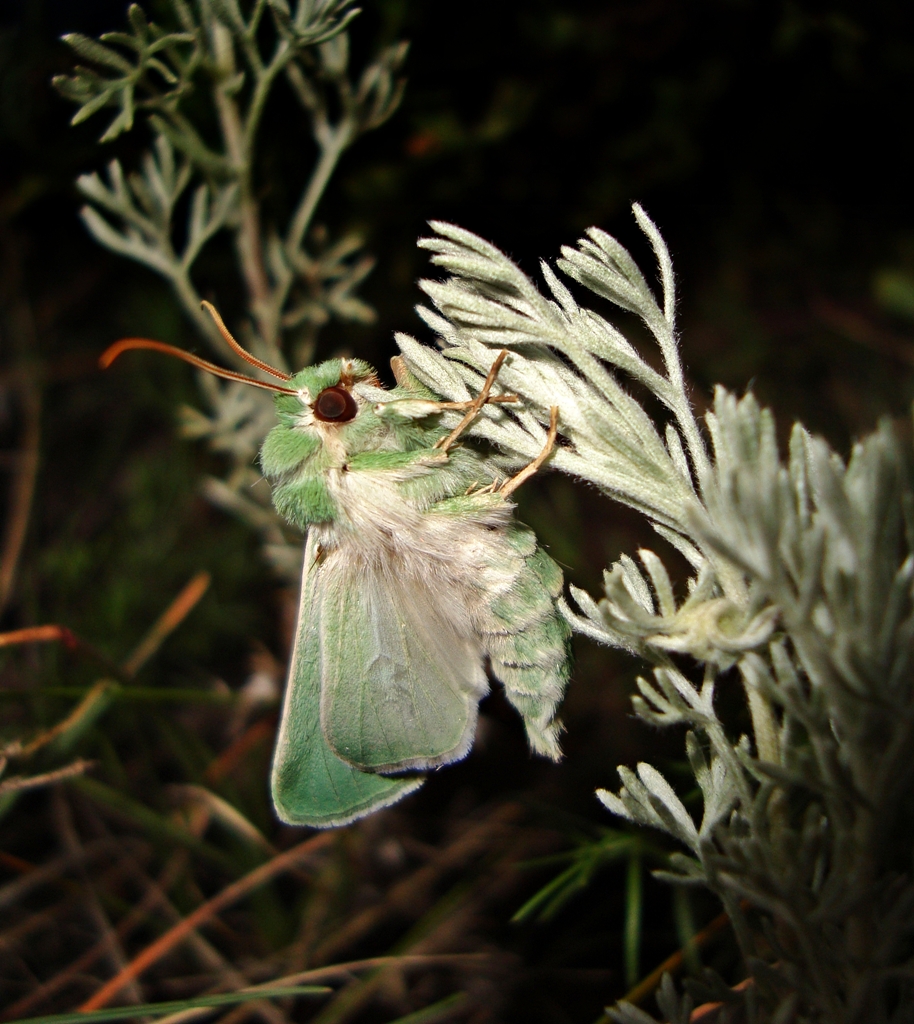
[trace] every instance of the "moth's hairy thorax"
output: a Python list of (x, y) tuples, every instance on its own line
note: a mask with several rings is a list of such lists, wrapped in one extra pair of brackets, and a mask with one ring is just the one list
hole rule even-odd
[(482, 594), (509, 590), (522, 564), (506, 545), (505, 532), (510, 526), (513, 505), (493, 494), (470, 515), (456, 515), (436, 505), (423, 509), (404, 496), (402, 486), (419, 473), (429, 473), (428, 467), (414, 466), (385, 472), (330, 470), (326, 475), (327, 486), (339, 513), (333, 522), (314, 526), (323, 549), (363, 565), (366, 571), (393, 574), (405, 580), (421, 580), (423, 589), (431, 583), (472, 616), (472, 606)]
[(409, 496), (407, 489), (412, 482), (425, 479), (436, 485), (440, 468), (419, 464), (395, 469), (352, 471), (345, 467), (325, 472), (327, 488), (338, 509), (338, 516), (328, 528), (338, 544), (352, 543), (370, 551), (382, 549), (386, 554), (403, 555), (413, 552), (425, 557), (449, 559), (453, 557), (455, 540), (464, 534), (490, 536), (492, 545), (498, 543), (498, 534), (510, 523), (513, 506), (494, 494), (470, 516), (449, 514), (440, 506), (441, 500), (454, 496), (454, 488), (447, 488), (444, 494), (432, 492), (436, 501), (418, 501)]
[(328, 538), (336, 546), (349, 544), (373, 551), (380, 549), (395, 554), (414, 529), (419, 528), (422, 513), (403, 497), (398, 485), (423, 469), (415, 467), (399, 470), (352, 470), (346, 465), (326, 470), (324, 478), (328, 491), (337, 509), (337, 515), (333, 523), (327, 525)]
[(336, 365), (328, 362), (298, 376), (299, 400), (280, 400), (281, 425), (261, 464), (277, 483), (273, 498), (282, 513), (312, 531), (319, 543), (322, 560), (344, 561), (366, 579), (379, 575), (412, 589), (414, 595), (439, 593), (464, 631), (474, 634), (479, 605), (513, 588), (525, 562), (509, 543), (513, 505), (498, 494), (485, 490), (496, 482), (497, 470), (484, 455), (471, 447), (455, 446), (446, 451), (434, 447), (448, 432), (435, 418), (388, 415), (390, 402), (421, 397), (401, 388), (392, 393), (379, 388), (373, 380), (358, 381), (344, 388), (355, 404), (349, 417), (344, 396), (336, 395), (337, 405), (348, 418), (337, 421), (322, 419), (325, 408), (314, 396), (343, 389)]

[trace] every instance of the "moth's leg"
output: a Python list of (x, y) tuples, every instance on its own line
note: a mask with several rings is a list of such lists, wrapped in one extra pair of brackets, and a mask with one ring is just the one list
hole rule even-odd
[(441, 453), (432, 448), (423, 448), (405, 452), (384, 452), (370, 451), (357, 454), (351, 457), (346, 466), (347, 471), (352, 472), (403, 469), (413, 466), (421, 467), (444, 464), (448, 463), (448, 458), (445, 453)]
[(449, 450), (461, 435), (477, 416), (484, 405), (490, 403), (517, 402), (517, 396), (507, 395), (489, 397), (491, 390), (500, 368), (508, 354), (507, 350), (502, 350), (491, 367), (479, 395), (472, 401), (464, 403), (441, 403), (441, 408), (454, 409), (466, 408), (465, 416), (450, 434), (436, 442), (435, 446), (445, 452)]
[(448, 436), (439, 440), (434, 446), (445, 454), (485, 404), (498, 404), (519, 402), (518, 396), (511, 394), (491, 395), (491, 389), (501, 365), (508, 353), (504, 349), (499, 355), (488, 374), (482, 390), (476, 398), (468, 401), (446, 401), (438, 399), (429, 389), (411, 374), (402, 357), (391, 358), (391, 365), (398, 387), (412, 393), (407, 397), (396, 397), (386, 403), (379, 403), (375, 408), (376, 415), (393, 415), (408, 420), (419, 419), (445, 411), (460, 411), (466, 413), (458, 427)]
[(545, 444), (542, 450), (536, 458), (502, 485), (499, 491), (502, 497), (507, 497), (530, 477), (536, 473), (554, 449), (557, 434), (558, 406), (553, 406), (550, 410), (550, 424)]
[(428, 393), (430, 397), (434, 397), (428, 390), (409, 370), (403, 357), (399, 355), (391, 358), (390, 363), (391, 367), (397, 386), (402, 388), (421, 393), (423, 392)]
[(497, 477), (491, 482), (484, 486), (478, 486), (476, 481), (466, 492), (467, 495), (478, 495), (493, 494), (498, 491), (499, 481)]
[(405, 387), (411, 384), (411, 375), (406, 367), (405, 362), (402, 356), (393, 356), (390, 361), (390, 365), (397, 385), (401, 387)]

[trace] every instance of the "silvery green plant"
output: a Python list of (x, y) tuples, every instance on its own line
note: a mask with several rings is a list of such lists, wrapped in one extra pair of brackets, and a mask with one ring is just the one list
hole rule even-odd
[[(374, 264), (355, 235), (327, 241), (313, 232), (315, 212), (344, 151), (362, 134), (382, 124), (395, 111), (403, 91), (398, 75), (407, 51), (404, 43), (388, 46), (358, 75), (350, 72), (347, 26), (358, 13), (351, 0), (169, 0), (171, 23), (167, 28), (148, 20), (140, 5), (128, 8), (128, 31), (106, 33), (96, 40), (77, 33), (63, 37), (84, 65), (53, 82), (63, 95), (80, 106), (71, 123), (77, 124), (110, 107), (117, 111), (99, 140), (109, 142), (143, 122), (151, 135), (151, 145), (132, 173), (115, 158), (104, 173), (83, 174), (76, 183), (87, 202), (80, 213), (89, 232), (104, 246), (161, 274), (202, 338), (222, 355), (224, 345), (211, 317), (203, 311), (194, 275), (200, 251), (214, 238), (232, 236), (249, 319), (244, 338), (246, 347), (274, 367), (298, 369), (312, 358), (318, 331), (330, 319), (370, 322), (374, 312), (355, 292)], [(185, 410), (185, 430), (229, 457), (226, 476), (205, 481), (206, 492), (213, 501), (239, 515), (261, 534), (268, 558), (285, 577), (298, 579), (302, 542), (275, 513), (253, 461), (273, 421), (272, 400), (257, 390), (200, 376), (208, 411)], [(316, 157), (286, 224), (266, 223), (258, 196), (257, 159), (264, 111), (276, 87), (289, 88), (310, 120), (312, 140), (289, 133), (288, 146), (316, 146)]]
[[(595, 227), (551, 267), (543, 263), (544, 293), (496, 248), (461, 228), (434, 222), (435, 236), (420, 241), (447, 277), (421, 283), (434, 308), (419, 311), (439, 339), (437, 351), (401, 334), (399, 343), (411, 372), (438, 395), (461, 401), (476, 393), (496, 351), (509, 350), (498, 380), (521, 400), (516, 406), (486, 407), (469, 431), (494, 444), (518, 466), (541, 450), (550, 406), (558, 406), (560, 442), (549, 463), (645, 515), (658, 534), (685, 557), (691, 569), (685, 595), (679, 596), (659, 555), (647, 549), (622, 558), (605, 573), (602, 598), (573, 587), (562, 611), (574, 629), (603, 644), (631, 652), (651, 664), (651, 676), (639, 678), (634, 711), (652, 725), (685, 727), (686, 752), (703, 805), (695, 817), (660, 771), (648, 764), (619, 768), (621, 789), (597, 794), (610, 813), (669, 834), (681, 847), (664, 876), (675, 884), (708, 886), (724, 903), (752, 980), (737, 993), (713, 978), (705, 994), (759, 1022), (896, 1022), (914, 1020), (914, 889), (911, 834), (914, 785), (914, 554), (914, 502), (907, 449), (887, 422), (854, 446), (848, 461), (797, 424), (784, 459), (778, 449), (774, 418), (749, 394), (739, 399), (719, 386), (702, 428), (689, 401), (677, 348), (673, 272), (667, 248), (654, 224), (637, 205), (634, 216), (653, 248), (659, 267), (659, 301), (625, 247)], [(663, 369), (655, 370), (613, 324), (577, 300), (588, 291), (641, 318), (659, 348)], [(667, 982), (658, 1001), (667, 1021), (687, 1021), (692, 996), (680, 1000)], [(626, 388), (633, 382), (651, 394), (666, 413), (659, 423)], [(609, 1012), (618, 1022), (646, 1024), (653, 1018), (624, 1002)], [(745, 712), (735, 718), (720, 711), (719, 694), (737, 687)]]

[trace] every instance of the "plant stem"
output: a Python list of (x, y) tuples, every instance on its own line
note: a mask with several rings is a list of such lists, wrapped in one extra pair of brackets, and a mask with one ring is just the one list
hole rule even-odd
[(346, 117), (329, 135), (329, 139), (321, 146), (321, 155), (303, 194), (290, 226), (285, 243), (288, 252), (296, 251), (301, 246), (317, 205), (327, 185), (342, 154), (355, 137), (355, 128), (351, 118)]
[[(201, 306), (201, 298), (194, 286), (186, 270), (175, 259), (173, 272), (169, 278), (177, 298), (199, 331), (214, 347), (219, 354), (223, 354), (226, 347), (211, 318), (205, 314)], [(245, 365), (231, 352), (231, 358), (241, 366)]]
[(255, 69), (257, 76), (257, 82), (248, 109), (244, 131), (244, 145), (246, 153), (253, 153), (257, 132), (265, 103), (276, 77), (286, 66), (294, 54), (286, 40), (281, 40), (277, 45), (273, 58), (265, 69)]
[(222, 76), (214, 90), (214, 98), (225, 147), (239, 184), (239, 205), (240, 221), (236, 234), (236, 246), (243, 276), (247, 287), (250, 311), (256, 323), (260, 339), (267, 349), (271, 358), (279, 353), (278, 323), (271, 313), (271, 290), (264, 263), (260, 227), (260, 211), (252, 191), (252, 156), (248, 135), (243, 126), (237, 103), (228, 92), (228, 83), (234, 76), (235, 68), (231, 34), (223, 26), (216, 24), (212, 28), (213, 44)]

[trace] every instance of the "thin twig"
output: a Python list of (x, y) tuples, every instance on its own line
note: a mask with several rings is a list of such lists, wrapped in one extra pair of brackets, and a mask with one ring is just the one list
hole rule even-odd
[(116, 839), (105, 838), (85, 845), (79, 851), (68, 853), (34, 869), (21, 877), (0, 887), (0, 909), (13, 905), (30, 892), (47, 883), (59, 883), (64, 872), (82, 864), (91, 863), (105, 854), (117, 851), (123, 847), (124, 837)]
[(354, 127), (348, 120), (335, 126), (331, 136), (321, 146), (321, 156), (303, 193), (291, 222), (285, 242), (286, 251), (290, 254), (297, 252), (301, 247), (315, 210), (324, 191), (342, 154), (355, 136)]
[[(239, 217), (235, 232), (236, 251), (248, 292), (248, 305), (257, 325), (261, 339), (273, 356), (279, 353), (280, 346), (275, 324), (269, 314), (271, 291), (264, 258), (260, 224), (260, 208), (253, 191), (251, 141), (245, 133), (240, 112), (235, 98), (229, 94), (227, 84), (218, 84), (213, 93), (225, 149), (231, 160), (239, 187)], [(223, 59), (231, 59), (231, 43)]]
[(512, 827), (523, 814), (520, 804), (510, 803), (500, 807), (486, 819), (472, 826), (452, 844), (437, 854), (434, 859), (420, 868), (389, 891), (382, 903), (365, 910), (355, 916), (317, 947), (312, 958), (318, 962), (329, 960), (376, 928), (392, 914), (406, 910), (413, 911), (432, 886), (442, 875), (463, 865), (473, 857), (490, 848), (498, 834)]
[(52, 771), (33, 776), (12, 776), (0, 783), (0, 796), (14, 792), (43, 787), (82, 774), (96, 762), (78, 758), (70, 764)]
[[(8, 1019), (16, 1020), (29, 1012), (34, 1006), (46, 1001), (73, 980), (87, 971), (109, 948), (110, 936), (105, 935), (94, 945), (80, 955), (65, 968), (59, 971), (35, 989), (4, 1010), (4, 1016)], [(141, 901), (128, 912), (116, 925), (114, 931), (121, 942), (147, 919), (149, 912), (158, 905), (162, 888), (169, 888), (186, 868), (188, 857), (186, 851), (180, 850), (171, 857), (161, 873), (157, 883), (152, 883), (144, 874), (144, 880), (147, 884), (147, 890)], [(142, 868), (130, 857), (133, 875), (139, 874)]]
[[(425, 955), (440, 953), (464, 943), (489, 904), (502, 902), (508, 894), (515, 891), (521, 880), (516, 868), (519, 861), (528, 857), (536, 838), (527, 832), (501, 852), (497, 860), (486, 863), (473, 883), (460, 882), (435, 905), (411, 930), (398, 952)], [(358, 984), (344, 989), (317, 1015), (313, 1024), (343, 1024), (359, 1013), (378, 992), (395, 981), (401, 967), (394, 961)], [(513, 959), (511, 954), (503, 954), (503, 959)]]
[[(33, 914), (0, 933), (0, 949), (11, 952), (27, 938), (39, 930), (50, 926), (58, 931), (63, 923), (72, 919), (73, 911), (84, 902), (83, 888), (78, 882), (67, 880), (68, 895), (48, 908)], [(109, 891), (121, 882), (137, 862), (137, 858), (128, 850), (127, 855), (94, 876), (97, 886), (104, 891)], [(37, 989), (25, 996), (16, 1004), (3, 1007), (0, 1016), (3, 1020), (16, 1019), (33, 1004), (32, 995), (55, 982), (59, 975), (55, 974), (53, 978), (39, 985)], [(142, 854), (147, 855), (152, 851), (145, 849)], [(128, 843), (128, 848), (134, 844)]]
[(275, 716), (268, 718), (263, 718), (256, 721), (237, 737), (209, 764), (204, 773), (204, 780), (213, 785), (225, 778), (243, 759), (249, 751), (265, 741), (273, 739), (276, 729), (276, 721)]
[[(0, 934), (0, 951), (10, 954), (27, 939), (37, 932), (49, 927), (60, 928), (60, 922), (68, 916), (81, 899), (80, 895), (75, 892), (64, 897), (50, 906), (34, 913), (6, 928)], [(14, 1019), (19, 1015), (12, 1012), (12, 1007), (5, 1006), (0, 1015)]]
[[(470, 953), (452, 954), (381, 956), (340, 963), (293, 974), (287, 977), (302, 980), (289, 982), (284, 979), (278, 979), (246, 988), (241, 991), (252, 992), (302, 984), (338, 981), (351, 981), (353, 975), (360, 972), (394, 966), (403, 971), (415, 968), (453, 967), (469, 966), (490, 961), (494, 955), (490, 953)], [(207, 1008), (194, 1008), (157, 1019), (157, 1024), (182, 1024), (212, 1011)]]
[(0, 634), (0, 647), (19, 645), (31, 643), (61, 642), (70, 650), (79, 651), (98, 663), (108, 673), (120, 682), (128, 684), (132, 681), (118, 665), (97, 649), (67, 627), (56, 624), (29, 627)]
[(36, 626), (0, 633), (0, 647), (46, 642), (62, 642), (71, 647), (75, 647), (78, 643), (78, 638), (68, 628), (54, 624)]
[[(227, 959), (196, 930), (188, 934), (188, 944), (201, 964), (220, 975), (219, 990), (235, 990), (247, 987), (251, 981)], [(154, 881), (145, 876), (137, 865), (136, 873), (147, 888), (146, 897), (153, 906), (158, 906), (173, 924), (181, 923), (182, 915), (168, 897), (167, 890), (171, 883), (163, 879)], [(245, 1004), (251, 1013), (259, 1013), (268, 1024), (288, 1024), (286, 1015), (270, 1001)], [(205, 831), (207, 816), (200, 816), (201, 827), (200, 832)], [(187, 859), (186, 854), (182, 856), (182, 864), (186, 867)]]
[[(209, 585), (211, 577), (206, 571), (194, 576), (164, 612), (121, 667), (117, 665), (67, 627), (56, 624), (29, 627), (0, 634), (0, 647), (19, 645), (30, 643), (61, 642), (72, 650), (79, 650), (98, 662), (120, 682), (130, 683), (133, 676), (161, 645), (168, 635), (180, 624), (202, 597)], [(99, 686), (104, 684), (98, 683), (86, 698)], [(64, 721), (69, 722), (72, 715)]]

